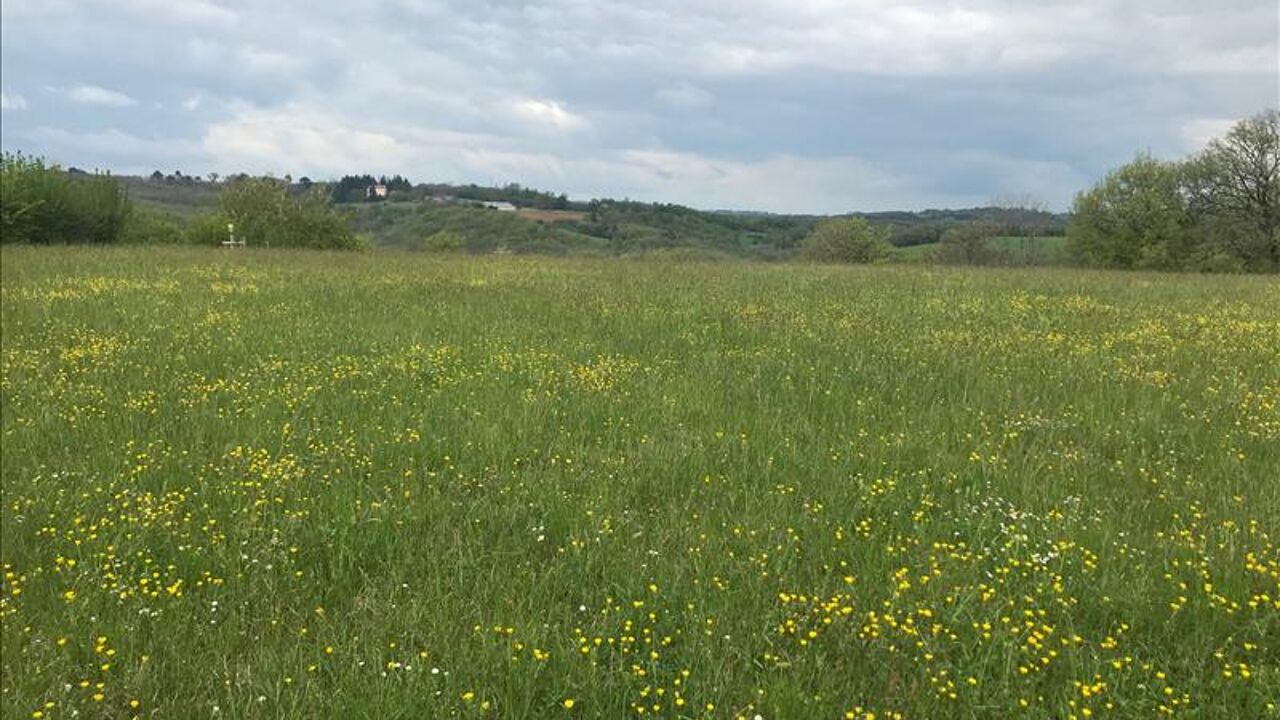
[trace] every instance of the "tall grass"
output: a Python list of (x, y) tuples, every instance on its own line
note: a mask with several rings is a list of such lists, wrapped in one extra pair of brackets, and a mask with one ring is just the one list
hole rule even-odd
[(1062, 271), (760, 265), (161, 248), (7, 248), (0, 257), (0, 490), (0, 710), (5, 717), (710, 718), (1277, 718), (1280, 673), (1280, 284), (1268, 279)]

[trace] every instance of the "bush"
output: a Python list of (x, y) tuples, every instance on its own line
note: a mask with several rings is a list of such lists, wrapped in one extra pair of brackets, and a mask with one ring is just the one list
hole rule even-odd
[(456, 232), (445, 229), (434, 233), (424, 239), (420, 245), (423, 250), (434, 252), (459, 252), (465, 249), (466, 245), (465, 239)]
[(1077, 195), (1067, 233), (1068, 249), (1075, 258), (1088, 266), (1134, 269), (1177, 269), (1185, 266), (1194, 249), (1194, 237), (1190, 227), (1192, 221), (1180, 183), (1178, 166), (1140, 154), (1135, 160), (1111, 172), (1096, 187)]
[(131, 244), (178, 244), (185, 241), (185, 233), (177, 219), (166, 213), (143, 206), (135, 206), (126, 219), (121, 232), (120, 242)]
[(119, 240), (131, 207), (126, 190), (116, 179), (104, 173), (73, 178), (55, 165), (46, 165), (42, 159), (4, 152), (0, 157), (0, 241), (7, 243), (56, 244), (73, 243), (113, 243)]
[(272, 178), (247, 178), (233, 181), (224, 188), (219, 198), (220, 211), (213, 219), (201, 218), (188, 235), (195, 242), (217, 244), (228, 238), (226, 224), (234, 223), (236, 236), (251, 246), (316, 248), (321, 249), (360, 249), (368, 245), (352, 231), (350, 215), (334, 208), (322, 188), (314, 187), (299, 194), (290, 194), (287, 182)]
[(811, 261), (835, 263), (870, 263), (886, 257), (890, 251), (890, 247), (885, 239), (862, 218), (837, 218), (821, 221), (804, 241), (801, 256)]
[(942, 234), (938, 246), (932, 257), (936, 261), (945, 263), (975, 265), (994, 264), (999, 258), (999, 252), (991, 246), (990, 241), (999, 234), (999, 230), (994, 226), (983, 223), (970, 223), (949, 228)]
[(189, 244), (214, 246), (219, 245), (228, 239), (227, 219), (222, 215), (214, 213), (205, 213), (193, 217), (188, 223), (183, 232), (183, 242)]

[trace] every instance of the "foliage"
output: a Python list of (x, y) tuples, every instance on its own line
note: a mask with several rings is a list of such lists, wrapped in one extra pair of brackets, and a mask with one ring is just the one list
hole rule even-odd
[(974, 223), (950, 228), (942, 234), (939, 245), (935, 254), (935, 259), (950, 264), (984, 265), (993, 263), (1000, 253), (989, 242), (999, 235), (999, 229), (990, 225)]
[(602, 244), (599, 239), (586, 237), (573, 231), (564, 223), (544, 224), (527, 221), (510, 212), (501, 212), (479, 207), (423, 203), (419, 204), (377, 204), (360, 207), (355, 217), (355, 227), (375, 237), (380, 245), (416, 250), (441, 251), (491, 252), (502, 249), (518, 252), (560, 252)]
[(833, 218), (819, 222), (804, 242), (801, 253), (804, 258), (812, 261), (834, 263), (869, 263), (887, 257), (890, 247), (881, 234), (862, 218)]
[(1088, 266), (1119, 268), (1176, 269), (1187, 266), (1194, 248), (1194, 238), (1191, 228), (1192, 221), (1181, 187), (1179, 166), (1140, 154), (1131, 162), (1111, 172), (1095, 187), (1076, 196), (1068, 232), (1068, 249), (1079, 261)]
[(1144, 155), (1112, 172), (1095, 187), (1077, 196), (1068, 235), (1070, 251), (1084, 264), (1099, 267), (1132, 268), (1266, 271), (1280, 271), (1280, 112), (1270, 110), (1239, 122), (1224, 138), (1212, 140), (1205, 150), (1184, 163), (1165, 163)]
[(183, 241), (187, 244), (209, 246), (217, 246), (229, 239), (230, 235), (227, 227), (228, 221), (223, 215), (213, 212), (206, 212), (194, 216), (189, 219), (183, 229)]
[[(390, 199), (412, 191), (413, 185), (405, 178), (397, 174), (391, 177), (383, 176), (375, 177), (368, 174), (361, 175), (346, 175), (329, 187), (330, 197), (333, 202), (342, 203), (373, 201), (380, 199), (375, 197), (369, 197), (368, 190), (373, 185), (383, 185), (387, 187)], [(308, 177), (303, 185), (304, 189), (309, 189), (311, 182)]]
[[(185, 219), (201, 212), (214, 210), (221, 185), (214, 182), (204, 181), (189, 175), (176, 175), (172, 181), (162, 176), (159, 180), (120, 175), (119, 179), (128, 190), (130, 198), (139, 206), (146, 206), (166, 213), (177, 218)], [(183, 181), (178, 181), (176, 177), (181, 177)]]
[(47, 165), (42, 159), (17, 153), (3, 153), (0, 157), (0, 240), (6, 243), (54, 244), (83, 243), (112, 243), (118, 241), (131, 208), (127, 193), (116, 179), (106, 174), (67, 173), (57, 166)]
[(1206, 149), (1187, 162), (1184, 177), (1191, 208), (1205, 231), (1204, 240), (1220, 252), (1233, 255), (1249, 267), (1280, 270), (1280, 111), (1272, 109), (1238, 123), (1224, 138), (1212, 140)]
[(1280, 283), (1260, 277), (1130, 277), (1114, 273), (592, 260), (292, 251), (225, 252), (194, 247), (76, 249), (0, 248), (4, 351), (0, 356), (0, 717), (52, 718), (667, 718), (1044, 719), (1169, 718), (1274, 720), (1280, 695), (1280, 416)]
[(134, 206), (125, 221), (120, 238), (120, 243), (161, 245), (168, 244), (178, 244), (185, 241), (186, 237), (183, 225), (178, 219), (169, 214), (152, 208), (146, 205), (139, 204)]
[(422, 249), (435, 252), (456, 252), (465, 249), (466, 243), (463, 237), (457, 232), (447, 229), (442, 229), (428, 236), (422, 243)]
[(289, 248), (340, 249), (359, 249), (365, 244), (354, 234), (349, 215), (333, 207), (323, 189), (314, 187), (304, 192), (290, 194), (288, 182), (265, 177), (235, 180), (225, 185), (219, 198), (219, 216), (226, 223), (234, 223), (236, 237), (254, 246)]

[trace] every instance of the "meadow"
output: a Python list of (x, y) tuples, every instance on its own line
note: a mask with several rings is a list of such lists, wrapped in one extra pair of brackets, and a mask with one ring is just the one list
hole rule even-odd
[(5, 247), (0, 253), (0, 486), (0, 714), (7, 718), (855, 718), (1280, 718), (1280, 284), (1274, 278), (906, 266), (856, 267), (206, 249)]

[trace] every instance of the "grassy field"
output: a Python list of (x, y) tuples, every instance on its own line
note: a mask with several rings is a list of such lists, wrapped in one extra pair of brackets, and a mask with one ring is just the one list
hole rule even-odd
[[(1067, 257), (1066, 240), (1064, 236), (1025, 237), (1011, 236), (1002, 236), (989, 239), (988, 245), (993, 249), (1008, 254), (1015, 264), (1066, 264)], [(894, 248), (893, 255), (896, 259), (914, 261), (924, 260), (939, 248), (939, 243), (928, 243)]]
[(1280, 702), (1280, 283), (1271, 278), (903, 267), (851, 268), (253, 251), (4, 248), (0, 272), (3, 323), (0, 709), (5, 718), (618, 718), (1267, 718)]

